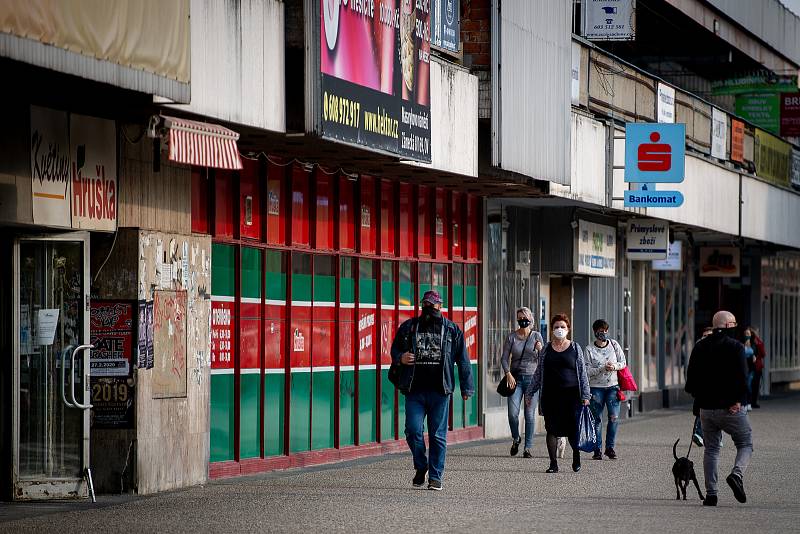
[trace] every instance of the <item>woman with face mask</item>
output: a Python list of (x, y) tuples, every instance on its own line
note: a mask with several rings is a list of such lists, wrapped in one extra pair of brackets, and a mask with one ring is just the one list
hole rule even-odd
[(758, 335), (756, 330), (751, 326), (746, 329), (744, 333), (745, 339), (744, 338), (746, 355), (748, 355), (748, 346), (753, 352), (753, 356), (752, 377), (750, 381), (750, 408), (761, 408), (758, 402), (763, 370), (765, 366), (765, 360), (766, 356), (764, 344)]
[(585, 351), (585, 360), (589, 381), (590, 391), (592, 396), (590, 405), (595, 416), (595, 430), (598, 438), (597, 447), (594, 452), (593, 460), (602, 460), (602, 419), (603, 411), (607, 410), (608, 423), (607, 421), (605, 455), (612, 460), (616, 460), (615, 443), (620, 409), (619, 390), (617, 372), (627, 367), (625, 356), (619, 344), (608, 336), (609, 325), (604, 319), (598, 319), (592, 324), (595, 340)]
[[(508, 398), (508, 419), (513, 441), (510, 452), (511, 456), (516, 456), (521, 440), (519, 430), (519, 412), (525, 392), (530, 385), (539, 360), (539, 353), (543, 345), (543, 339), (540, 333), (533, 329), (533, 315), (530, 309), (525, 306), (516, 311), (518, 328), (510, 333), (505, 342), (501, 358), (501, 365), (505, 374), (509, 388), (514, 388), (513, 392)], [(535, 429), (535, 408), (538, 403), (538, 393), (531, 398), (525, 398), (525, 440), (523, 458), (532, 458), (531, 451)]]
[(559, 470), (556, 457), (559, 437), (566, 436), (573, 450), (572, 470), (578, 472), (581, 468), (580, 452), (577, 448), (577, 419), (578, 407), (588, 405), (591, 397), (582, 349), (578, 344), (567, 339), (570, 325), (568, 317), (564, 314), (556, 314), (551, 321), (554, 339), (544, 347), (540, 354), (539, 362), (530, 387), (526, 393), (529, 397), (539, 390), (541, 399), (541, 410), (545, 420), (547, 447), (550, 460), (550, 465), (546, 472), (555, 474)]

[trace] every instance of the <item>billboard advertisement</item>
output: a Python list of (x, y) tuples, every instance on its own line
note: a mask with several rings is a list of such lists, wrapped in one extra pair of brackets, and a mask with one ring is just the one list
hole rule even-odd
[(320, 65), (321, 87), (319, 92), (321, 117), (320, 132), (323, 137), (395, 154), (404, 158), (425, 162), (431, 162), (430, 72), (431, 2), (414, 0), (385, 0), (379, 3), (348, 0), (320, 0)]

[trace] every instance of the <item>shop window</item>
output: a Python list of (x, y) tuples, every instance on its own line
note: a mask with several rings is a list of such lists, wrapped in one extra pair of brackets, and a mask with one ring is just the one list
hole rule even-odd
[(286, 203), (284, 197), (284, 193), (285, 167), (270, 163), (267, 170), (267, 197), (266, 201), (267, 233), (267, 242), (276, 245), (282, 245), (286, 244), (286, 228), (285, 224), (286, 216)]
[(285, 389), (286, 323), (286, 300), (287, 288), (286, 265), (286, 253), (274, 250), (265, 250), (265, 261), (264, 354), (264, 449), (266, 457), (284, 454)]
[(292, 253), (291, 299), (290, 359), (290, 453), (310, 449), (311, 387), (311, 367), (310, 356), (312, 349), (312, 256), (304, 253)]
[(450, 226), (451, 234), (452, 252), (453, 258), (463, 258), (463, 247), (464, 227), (462, 218), (463, 210), (462, 206), (463, 204), (464, 195), (457, 192), (452, 192), (451, 207), (451, 222)]
[(394, 183), (388, 180), (381, 180), (381, 192), (380, 199), (381, 203), (380, 240), (380, 254), (393, 257), (396, 253), (396, 227), (397, 225), (395, 215), (396, 210), (395, 189)]
[(233, 460), (235, 455), (234, 446), (234, 366), (236, 337), (234, 333), (235, 319), (235, 294), (236, 272), (235, 263), (236, 247), (227, 245), (212, 244), (211, 287), (211, 359), (210, 382), (210, 462)]
[[(479, 287), (479, 266), (475, 264), (464, 265), (465, 277), (464, 337), (465, 344), (471, 364), (473, 377), (477, 378), (475, 384), (478, 385), (478, 376), (479, 341), (478, 337), (479, 333), (478, 321), (479, 313), (478, 301)], [(477, 394), (464, 403), (464, 411), (465, 425), (470, 426), (477, 425), (478, 408), (477, 403)]]
[(471, 260), (477, 260), (480, 256), (481, 243), (479, 242), (480, 228), (482, 223), (481, 206), (481, 198), (470, 194), (467, 201), (466, 226), (466, 236), (467, 244), (466, 257)]
[(435, 188), (434, 205), (433, 226), (434, 234), (435, 256), (438, 259), (449, 259), (451, 230), (447, 212), (449, 204), (448, 201), (447, 191), (441, 188)]
[(240, 192), (239, 196), (240, 234), (242, 238), (248, 238), (260, 240), (262, 236), (261, 203), (261, 187), (260, 170), (261, 166), (260, 161), (251, 159), (243, 158), (243, 168), (240, 172), (240, 179), (239, 186)]
[(358, 352), (359, 356), (358, 367), (358, 431), (359, 443), (367, 443), (376, 441), (376, 411), (377, 389), (376, 352), (376, 312), (377, 306), (376, 299), (377, 289), (376, 261), (359, 259), (358, 313)]
[(338, 330), (339, 338), (338, 347), (339, 369), (339, 447), (353, 446), (355, 442), (355, 399), (356, 395), (355, 382), (355, 325), (355, 276), (354, 272), (355, 260), (350, 257), (341, 257), (339, 269), (339, 317)]
[(315, 244), (315, 248), (326, 250), (332, 249), (334, 245), (334, 220), (332, 206), (332, 189), (333, 177), (318, 169), (315, 175), (315, 180), (316, 214), (315, 212), (316, 226), (314, 236)]
[(209, 173), (208, 168), (192, 167), (191, 183), (192, 219), (192, 233), (208, 234), (210, 229), (209, 226)]
[(352, 251), (355, 250), (355, 183), (346, 176), (342, 176), (339, 180), (339, 232), (338, 237), (339, 241), (338, 245), (340, 250)]
[(239, 383), (239, 458), (259, 457), (261, 453), (261, 433), (260, 410), (261, 380), (261, 336), (262, 250), (242, 246), (240, 260), (240, 273), (241, 295), (239, 305), (239, 366), (240, 370)]
[(362, 176), (360, 183), (360, 222), (359, 226), (360, 236), (360, 252), (363, 254), (374, 254), (376, 250), (377, 215), (375, 201), (375, 182), (373, 178), (368, 176)]
[(221, 238), (233, 238), (236, 219), (234, 213), (235, 198), (234, 189), (234, 184), (235, 176), (231, 171), (216, 169), (214, 172), (215, 181), (214, 192), (214, 236)]
[(291, 215), (292, 224), (291, 233), (293, 245), (309, 246), (309, 212), (310, 194), (309, 196), (310, 171), (308, 171), (298, 164), (295, 164), (292, 169), (292, 217)]
[(381, 378), (380, 389), (380, 408), (381, 430), (380, 435), (381, 441), (395, 440), (396, 419), (396, 389), (388, 379), (388, 370), (391, 364), (391, 346), (397, 327), (397, 318), (396, 293), (397, 287), (395, 273), (396, 263), (389, 261), (381, 261), (380, 314), (380, 374)]
[(418, 225), (417, 240), (417, 249), (419, 257), (431, 257), (431, 240), (433, 233), (433, 206), (430, 197), (430, 191), (428, 187), (419, 185), (417, 202), (418, 208), (418, 214), (417, 219)]
[(311, 449), (333, 448), (334, 444), (335, 388), (334, 353), (335, 303), (335, 288), (334, 257), (318, 255), (313, 258), (313, 326), (312, 330), (313, 340), (311, 352), (312, 381), (311, 385), (312, 401)]

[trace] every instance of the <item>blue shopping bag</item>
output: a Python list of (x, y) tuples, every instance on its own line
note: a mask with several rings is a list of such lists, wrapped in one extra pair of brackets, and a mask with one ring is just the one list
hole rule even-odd
[(597, 437), (595, 429), (595, 421), (589, 406), (582, 406), (579, 411), (577, 419), (577, 446), (579, 450), (589, 453), (594, 452), (597, 448)]

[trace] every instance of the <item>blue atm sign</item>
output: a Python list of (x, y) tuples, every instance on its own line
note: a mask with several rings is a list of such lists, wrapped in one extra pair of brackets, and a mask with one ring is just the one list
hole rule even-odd
[(625, 171), (625, 181), (636, 183), (679, 183), (684, 181), (685, 149), (685, 124), (649, 123), (627, 123), (626, 128)]

